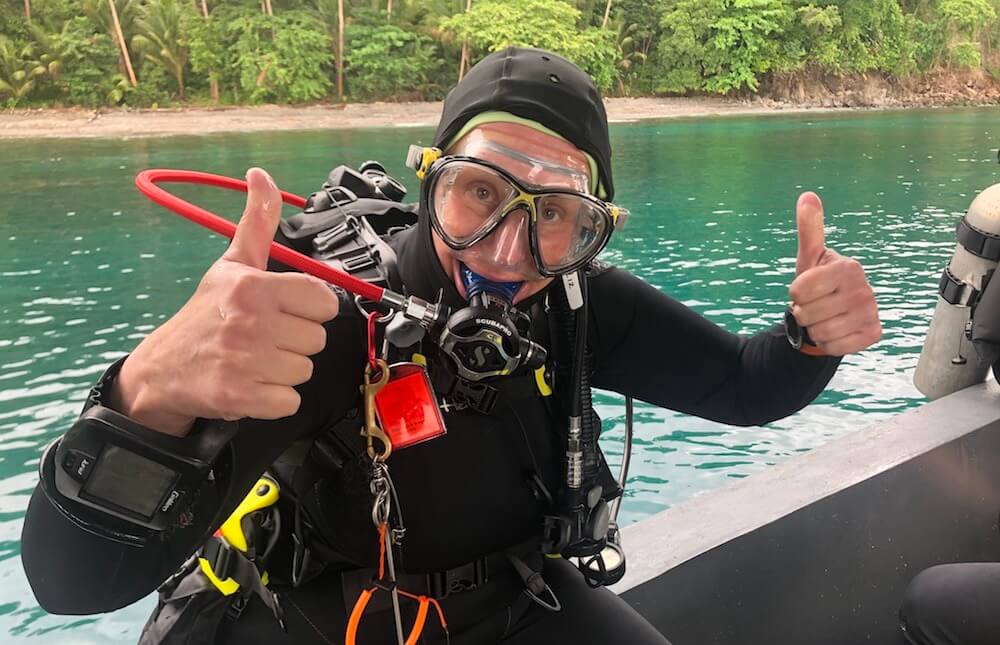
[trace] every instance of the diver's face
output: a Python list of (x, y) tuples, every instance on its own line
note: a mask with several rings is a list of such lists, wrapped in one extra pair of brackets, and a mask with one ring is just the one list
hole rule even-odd
[[(447, 150), (447, 154), (468, 156), (490, 162), (504, 169), (525, 185), (535, 188), (550, 188), (589, 192), (590, 170), (585, 154), (566, 141), (520, 124), (508, 123), (488, 123), (473, 129)], [(465, 254), (463, 261), (474, 272), (496, 282), (523, 282), (512, 300), (515, 304), (546, 288), (553, 278), (538, 277), (530, 250), (528, 228), (528, 212), (520, 209), (509, 213), (495, 230), (474, 246), (481, 253)], [(467, 295), (459, 274), (459, 259), (435, 231), (432, 238), (440, 264), (451, 277), (463, 298)], [(469, 209), (462, 207), (462, 199), (446, 199), (443, 216), (460, 225), (462, 218), (470, 218)], [(538, 239), (543, 252), (550, 239)], [(470, 228), (477, 223), (469, 221)], [(524, 277), (533, 273), (536, 277)]]

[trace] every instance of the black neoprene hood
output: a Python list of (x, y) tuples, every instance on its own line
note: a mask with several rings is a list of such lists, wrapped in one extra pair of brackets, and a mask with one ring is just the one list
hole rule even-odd
[(470, 69), (469, 73), (447, 95), (433, 143), (435, 147), (444, 148), (472, 117), (487, 111), (504, 111), (539, 123), (561, 135), (578, 148), (590, 154), (595, 160), (607, 201), (612, 201), (614, 194), (611, 166), (611, 153), (606, 112), (600, 95), (590, 76), (565, 58), (540, 49), (511, 47), (489, 55)]

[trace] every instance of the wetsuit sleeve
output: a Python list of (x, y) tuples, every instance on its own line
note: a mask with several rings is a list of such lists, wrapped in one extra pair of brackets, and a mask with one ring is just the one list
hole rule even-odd
[(810, 357), (789, 346), (781, 324), (750, 337), (729, 333), (666, 294), (622, 270), (611, 269), (590, 279), (592, 344), (596, 349), (592, 385), (624, 394), (666, 408), (733, 425), (746, 426), (764, 424), (787, 416), (806, 406), (824, 389), (841, 361), (835, 357)]
[[(191, 524), (154, 538), (141, 547), (130, 546), (91, 534), (63, 514), (39, 486), (32, 494), (22, 532), (22, 562), (37, 601), (47, 612), (63, 614), (90, 614), (115, 610), (145, 597), (180, 566), (228, 516), (271, 463), (295, 441), (330, 426), (357, 403), (365, 350), (360, 340), (360, 318), (339, 317), (328, 324), (328, 346), (314, 358), (314, 374), (310, 381), (296, 388), (301, 394), (302, 403), (296, 415), (275, 421), (241, 420), (224, 464), (215, 469), (216, 479), (206, 483), (191, 507)], [(92, 511), (60, 496), (56, 502), (85, 517), (93, 517)], [(212, 431), (212, 421), (200, 431)], [(49, 490), (48, 495), (59, 495), (57, 491)]]

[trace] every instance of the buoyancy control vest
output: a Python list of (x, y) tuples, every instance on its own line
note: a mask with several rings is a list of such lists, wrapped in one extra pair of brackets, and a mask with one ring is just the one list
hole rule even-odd
[[(569, 382), (570, 355), (580, 347), (572, 333), (574, 319), (565, 315), (566, 304), (539, 297), (530, 307), (530, 338), (553, 350), (546, 365), (536, 370), (524, 368), (499, 378), (470, 382), (457, 375), (438, 346), (426, 337), (406, 347), (388, 345), (388, 361), (416, 361), (426, 364), (448, 428), (448, 435), (393, 453), (392, 471), (407, 529), (398, 564), (404, 575), (426, 581), (425, 592), (433, 599), (472, 589), (488, 581), (490, 567), (513, 564), (537, 602), (546, 585), (520, 558), (566, 544), (574, 532), (600, 530), (618, 551), (617, 527), (594, 509), (620, 498), (624, 472), (616, 481), (598, 449), (588, 471), (594, 482), (582, 482), (592, 498), (584, 502), (584, 514), (574, 518), (563, 512), (568, 398), (552, 386)], [(359, 406), (286, 451), (267, 472), (280, 497), (255, 514), (265, 534), (246, 534), (243, 549), (231, 547), (230, 540), (214, 537), (159, 588), (159, 601), (142, 634), (141, 643), (152, 645), (211, 643), (222, 620), (238, 618), (253, 594), (265, 601), (283, 627), (281, 603), (267, 580), (299, 587), (324, 572), (341, 571), (346, 595), (351, 573), (369, 580), (378, 541), (371, 519), (370, 462), (360, 432), (363, 414)], [(406, 293), (408, 276), (439, 265), (432, 253), (429, 229), (420, 227), (416, 205), (400, 203), (406, 189), (386, 175), (380, 164), (368, 162), (358, 171), (342, 166), (332, 171), (322, 189), (311, 196), (302, 212), (279, 223), (277, 241), (365, 280)], [(624, 558), (580, 558), (580, 569), (590, 584), (613, 584), (624, 572)], [(359, 316), (354, 299), (341, 290), (341, 316)], [(589, 402), (589, 380), (585, 380), (588, 423), (599, 429), (600, 421)], [(236, 527), (251, 527), (237, 512), (226, 522)], [(596, 261), (587, 271), (590, 276), (606, 268)], [(263, 540), (268, 543), (262, 557), (253, 557)], [(263, 491), (259, 484), (248, 493), (248, 500)], [(272, 262), (271, 270), (288, 269)]]
[[(609, 529), (606, 515), (571, 531), (574, 519), (561, 519), (557, 508), (565, 497), (564, 482), (568, 397), (560, 396), (570, 383), (569, 362), (577, 346), (571, 322), (555, 300), (540, 295), (530, 307), (531, 337), (554, 349), (546, 366), (536, 371), (525, 370), (484, 382), (472, 382), (457, 375), (434, 342), (426, 337), (412, 347), (389, 346), (389, 360), (426, 361), (450, 436), (393, 456), (393, 470), (401, 500), (408, 527), (403, 566), (409, 570), (427, 572), (453, 567), (534, 536), (549, 543), (547, 550), (556, 554), (576, 532), (593, 532), (591, 546), (602, 544)], [(333, 171), (320, 191), (311, 195), (303, 212), (283, 221), (278, 236), (288, 245), (365, 280), (408, 293), (407, 277), (427, 271), (414, 260), (439, 266), (432, 252), (429, 230), (418, 224), (417, 206), (398, 202), (406, 192), (377, 165), (368, 161), (359, 172), (342, 166)], [(368, 513), (370, 502), (358, 434), (362, 415), (356, 412), (306, 444), (294, 447), (276, 466), (275, 471), (298, 482), (283, 489), (300, 492), (307, 536), (297, 542), (301, 561), (324, 552), (318, 559), (345, 567), (370, 565), (375, 537)], [(590, 507), (618, 498), (622, 490), (596, 446), (596, 431), (593, 436), (593, 463), (587, 464), (587, 477), (594, 481), (582, 489)], [(453, 508), (454, 526), (444, 526), (434, 511), (424, 523), (420, 511), (428, 502)], [(441, 531), (457, 534), (459, 546), (441, 554)], [(599, 430), (600, 420), (590, 405), (589, 385), (585, 384), (587, 421)], [(342, 314), (355, 308), (344, 293)], [(314, 538), (319, 546), (307, 554), (306, 540)], [(603, 270), (597, 261), (589, 270), (590, 274)], [(559, 385), (553, 397), (554, 375)], [(432, 300), (435, 294), (416, 294)]]

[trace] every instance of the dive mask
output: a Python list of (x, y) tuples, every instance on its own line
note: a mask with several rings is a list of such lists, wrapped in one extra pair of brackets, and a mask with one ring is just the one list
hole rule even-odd
[(406, 163), (423, 179), (421, 197), (423, 209), (429, 216), (434, 230), (459, 259), (502, 276), (524, 281), (561, 275), (579, 268), (594, 258), (606, 245), (614, 229), (624, 226), (628, 211), (577, 190), (526, 185), (498, 165), (476, 158), (456, 155), (442, 156), (439, 149), (411, 146)]

